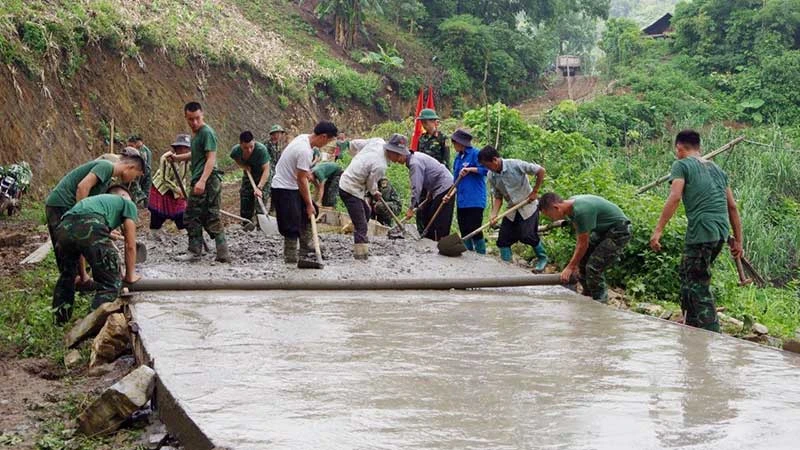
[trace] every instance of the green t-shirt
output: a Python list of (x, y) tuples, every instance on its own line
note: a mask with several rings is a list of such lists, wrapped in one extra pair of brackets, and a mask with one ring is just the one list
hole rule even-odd
[(727, 195), (728, 179), (726, 174), (713, 162), (705, 162), (693, 157), (688, 157), (674, 162), (671, 169), (670, 181), (677, 179), (685, 179), (685, 184), (682, 197), (688, 221), (686, 237), (686, 244), (695, 244), (727, 240), (730, 228), (727, 206)]
[(111, 182), (113, 171), (113, 163), (106, 160), (93, 160), (82, 165), (74, 169), (67, 174), (62, 179), (55, 187), (46, 200), (46, 206), (69, 208), (73, 207), (76, 202), (76, 194), (78, 185), (89, 173), (93, 173), (98, 179), (97, 184), (90, 189), (89, 196), (93, 196), (105, 193)]
[(128, 218), (135, 221), (137, 218), (137, 209), (134, 203), (119, 196), (114, 194), (102, 194), (87, 198), (79, 202), (66, 213), (64, 217), (72, 215), (101, 215), (111, 230), (117, 228), (122, 224), (124, 219)]
[[(233, 160), (243, 164), (249, 167), (255, 182), (258, 183), (260, 178), (262, 175), (262, 167), (270, 162), (270, 156), (266, 146), (262, 143), (256, 142), (252, 153), (249, 159), (245, 160), (243, 158), (243, 150), (239, 144), (235, 145), (230, 152), (230, 156)], [(244, 178), (247, 178), (246, 174), (243, 174)]]
[(578, 234), (588, 233), (589, 232), (604, 233), (617, 224), (624, 222), (629, 222), (629, 220), (622, 210), (615, 204), (601, 197), (593, 195), (578, 195), (569, 198), (574, 201), (572, 215), (569, 216), (570, 220), (574, 223)]
[[(191, 171), (192, 175), (191, 182), (193, 184), (201, 178), (205, 165), (207, 152), (216, 152), (217, 148), (217, 137), (215, 132), (210, 126), (206, 124), (194, 135), (191, 141)], [(216, 171), (216, 164), (214, 168)]]
[(324, 162), (316, 165), (312, 170), (312, 172), (318, 181), (326, 181), (338, 171), (342, 171), (340, 167), (337, 163), (333, 162)]

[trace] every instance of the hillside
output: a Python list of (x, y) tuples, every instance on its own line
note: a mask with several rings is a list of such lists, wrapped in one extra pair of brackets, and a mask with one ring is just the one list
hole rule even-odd
[(149, 146), (161, 152), (178, 132), (187, 131), (180, 108), (189, 99), (205, 102), (209, 123), (217, 129), (224, 146), (231, 145), (242, 129), (251, 129), (262, 138), (273, 123), (280, 122), (293, 133), (305, 132), (318, 119), (331, 119), (352, 134), (388, 118), (401, 118), (412, 112), (417, 89), (443, 78), (440, 70), (417, 61), (429, 54), (419, 41), (390, 24), (378, 21), (367, 26), (378, 29), (360, 44), (365, 50), (383, 43), (407, 55), (405, 67), (394, 70), (391, 78), (358, 63), (353, 55), (333, 43), (331, 28), (313, 13), (314, 2), (235, 0), (176, 0), (156, 1), (86, 0), (32, 1), (8, 0), (0, 5), (0, 85), (0, 97), (7, 100), (0, 113), (6, 129), (0, 135), (0, 165), (27, 159), (35, 172), (34, 192), (41, 194), (69, 167), (107, 151), (110, 120), (115, 119), (115, 137), (120, 143), (130, 132), (142, 133)]

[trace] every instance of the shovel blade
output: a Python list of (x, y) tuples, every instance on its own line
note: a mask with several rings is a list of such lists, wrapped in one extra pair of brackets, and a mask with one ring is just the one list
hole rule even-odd
[(258, 214), (257, 219), (259, 226), (263, 233), (267, 235), (273, 235), (278, 234), (278, 229), (276, 221), (274, 218), (267, 216), (263, 214)]
[(456, 234), (451, 234), (438, 241), (437, 247), (440, 254), (451, 257), (456, 257), (461, 255), (467, 250), (460, 236)]
[(147, 249), (146, 245), (142, 242), (137, 242), (136, 245), (136, 263), (139, 264), (146, 262), (147, 258)]

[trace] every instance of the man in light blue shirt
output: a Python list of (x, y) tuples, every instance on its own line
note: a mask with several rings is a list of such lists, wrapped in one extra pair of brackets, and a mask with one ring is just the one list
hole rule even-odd
[[(489, 170), (488, 179), (488, 184), (492, 194), (493, 202), (491, 214), (492, 222), (496, 220), (504, 199), (509, 208), (527, 200), (531, 203), (522, 207), (511, 216), (503, 219), (497, 242), (503, 260), (508, 262), (512, 260), (511, 246), (518, 241), (532, 246), (537, 256), (535, 269), (540, 272), (544, 270), (547, 263), (547, 257), (538, 235), (538, 223), (539, 213), (536, 201), (545, 176), (545, 169), (537, 164), (514, 159), (507, 159), (501, 158), (497, 150), (491, 146), (486, 146), (478, 153), (478, 162)], [(536, 183), (531, 187), (528, 176), (536, 176)]]

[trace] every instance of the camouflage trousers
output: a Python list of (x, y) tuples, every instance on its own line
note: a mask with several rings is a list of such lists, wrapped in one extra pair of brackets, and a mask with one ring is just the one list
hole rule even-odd
[(57, 266), (60, 272), (63, 267), (63, 258), (60, 251), (56, 245), (57, 241), (56, 236), (56, 230), (61, 222), (61, 218), (70, 208), (51, 206), (46, 206), (45, 210), (48, 232), (50, 236), (54, 251)]
[(61, 254), (60, 275), (54, 290), (52, 306), (57, 323), (64, 323), (70, 319), (74, 302), (75, 290), (74, 280), (78, 273), (79, 257), (84, 256), (91, 269), (96, 288), (95, 295), (91, 305), (93, 309), (104, 303), (114, 301), (118, 295), (122, 284), (118, 252), (110, 237), (110, 230), (102, 217), (95, 215), (71, 215), (65, 217), (56, 229), (56, 252)]
[[(373, 204), (373, 215), (382, 225), (389, 226), (395, 226), (391, 212), (382, 202), (379, 201)], [(402, 209), (402, 205), (396, 202), (386, 201), (387, 204), (395, 215), (399, 215)]]
[[(251, 184), (246, 175), (244, 176), (240, 188), (240, 216), (252, 220), (256, 214), (260, 214), (263, 212), (260, 206), (256, 206), (257, 202), (256, 196)], [(262, 199), (265, 206), (268, 202), (270, 193), (269, 187), (265, 187), (262, 191)], [(260, 173), (258, 178), (253, 177), (256, 180), (260, 179)]]
[(710, 289), (711, 272), (710, 268), (724, 245), (724, 241), (696, 244), (686, 244), (680, 270), (681, 289), (680, 293), (682, 310), (686, 313), (686, 325), (706, 329), (711, 331), (720, 332), (720, 327), (717, 316), (714, 297)]
[(198, 254), (202, 253), (203, 237), (203, 228), (215, 241), (216, 245), (225, 244), (226, 240), (222, 223), (220, 217), (221, 191), (221, 184), (220, 175), (212, 174), (207, 181), (205, 190), (202, 195), (194, 195), (193, 187), (189, 187), (187, 209), (184, 215), (184, 222), (187, 228), (189, 243), (189, 251)]
[(590, 236), (589, 248), (579, 264), (579, 279), (583, 288), (583, 294), (601, 302), (607, 302), (607, 289), (604, 272), (610, 266), (617, 261), (623, 251), (625, 246), (631, 240), (631, 226), (629, 222), (623, 222), (614, 226), (602, 234), (593, 232)]
[(138, 177), (137, 180), (131, 182), (123, 185), (127, 188), (130, 193), (132, 201), (138, 206), (142, 207), (146, 207), (148, 202), (149, 194), (149, 186), (147, 191), (143, 191)]

